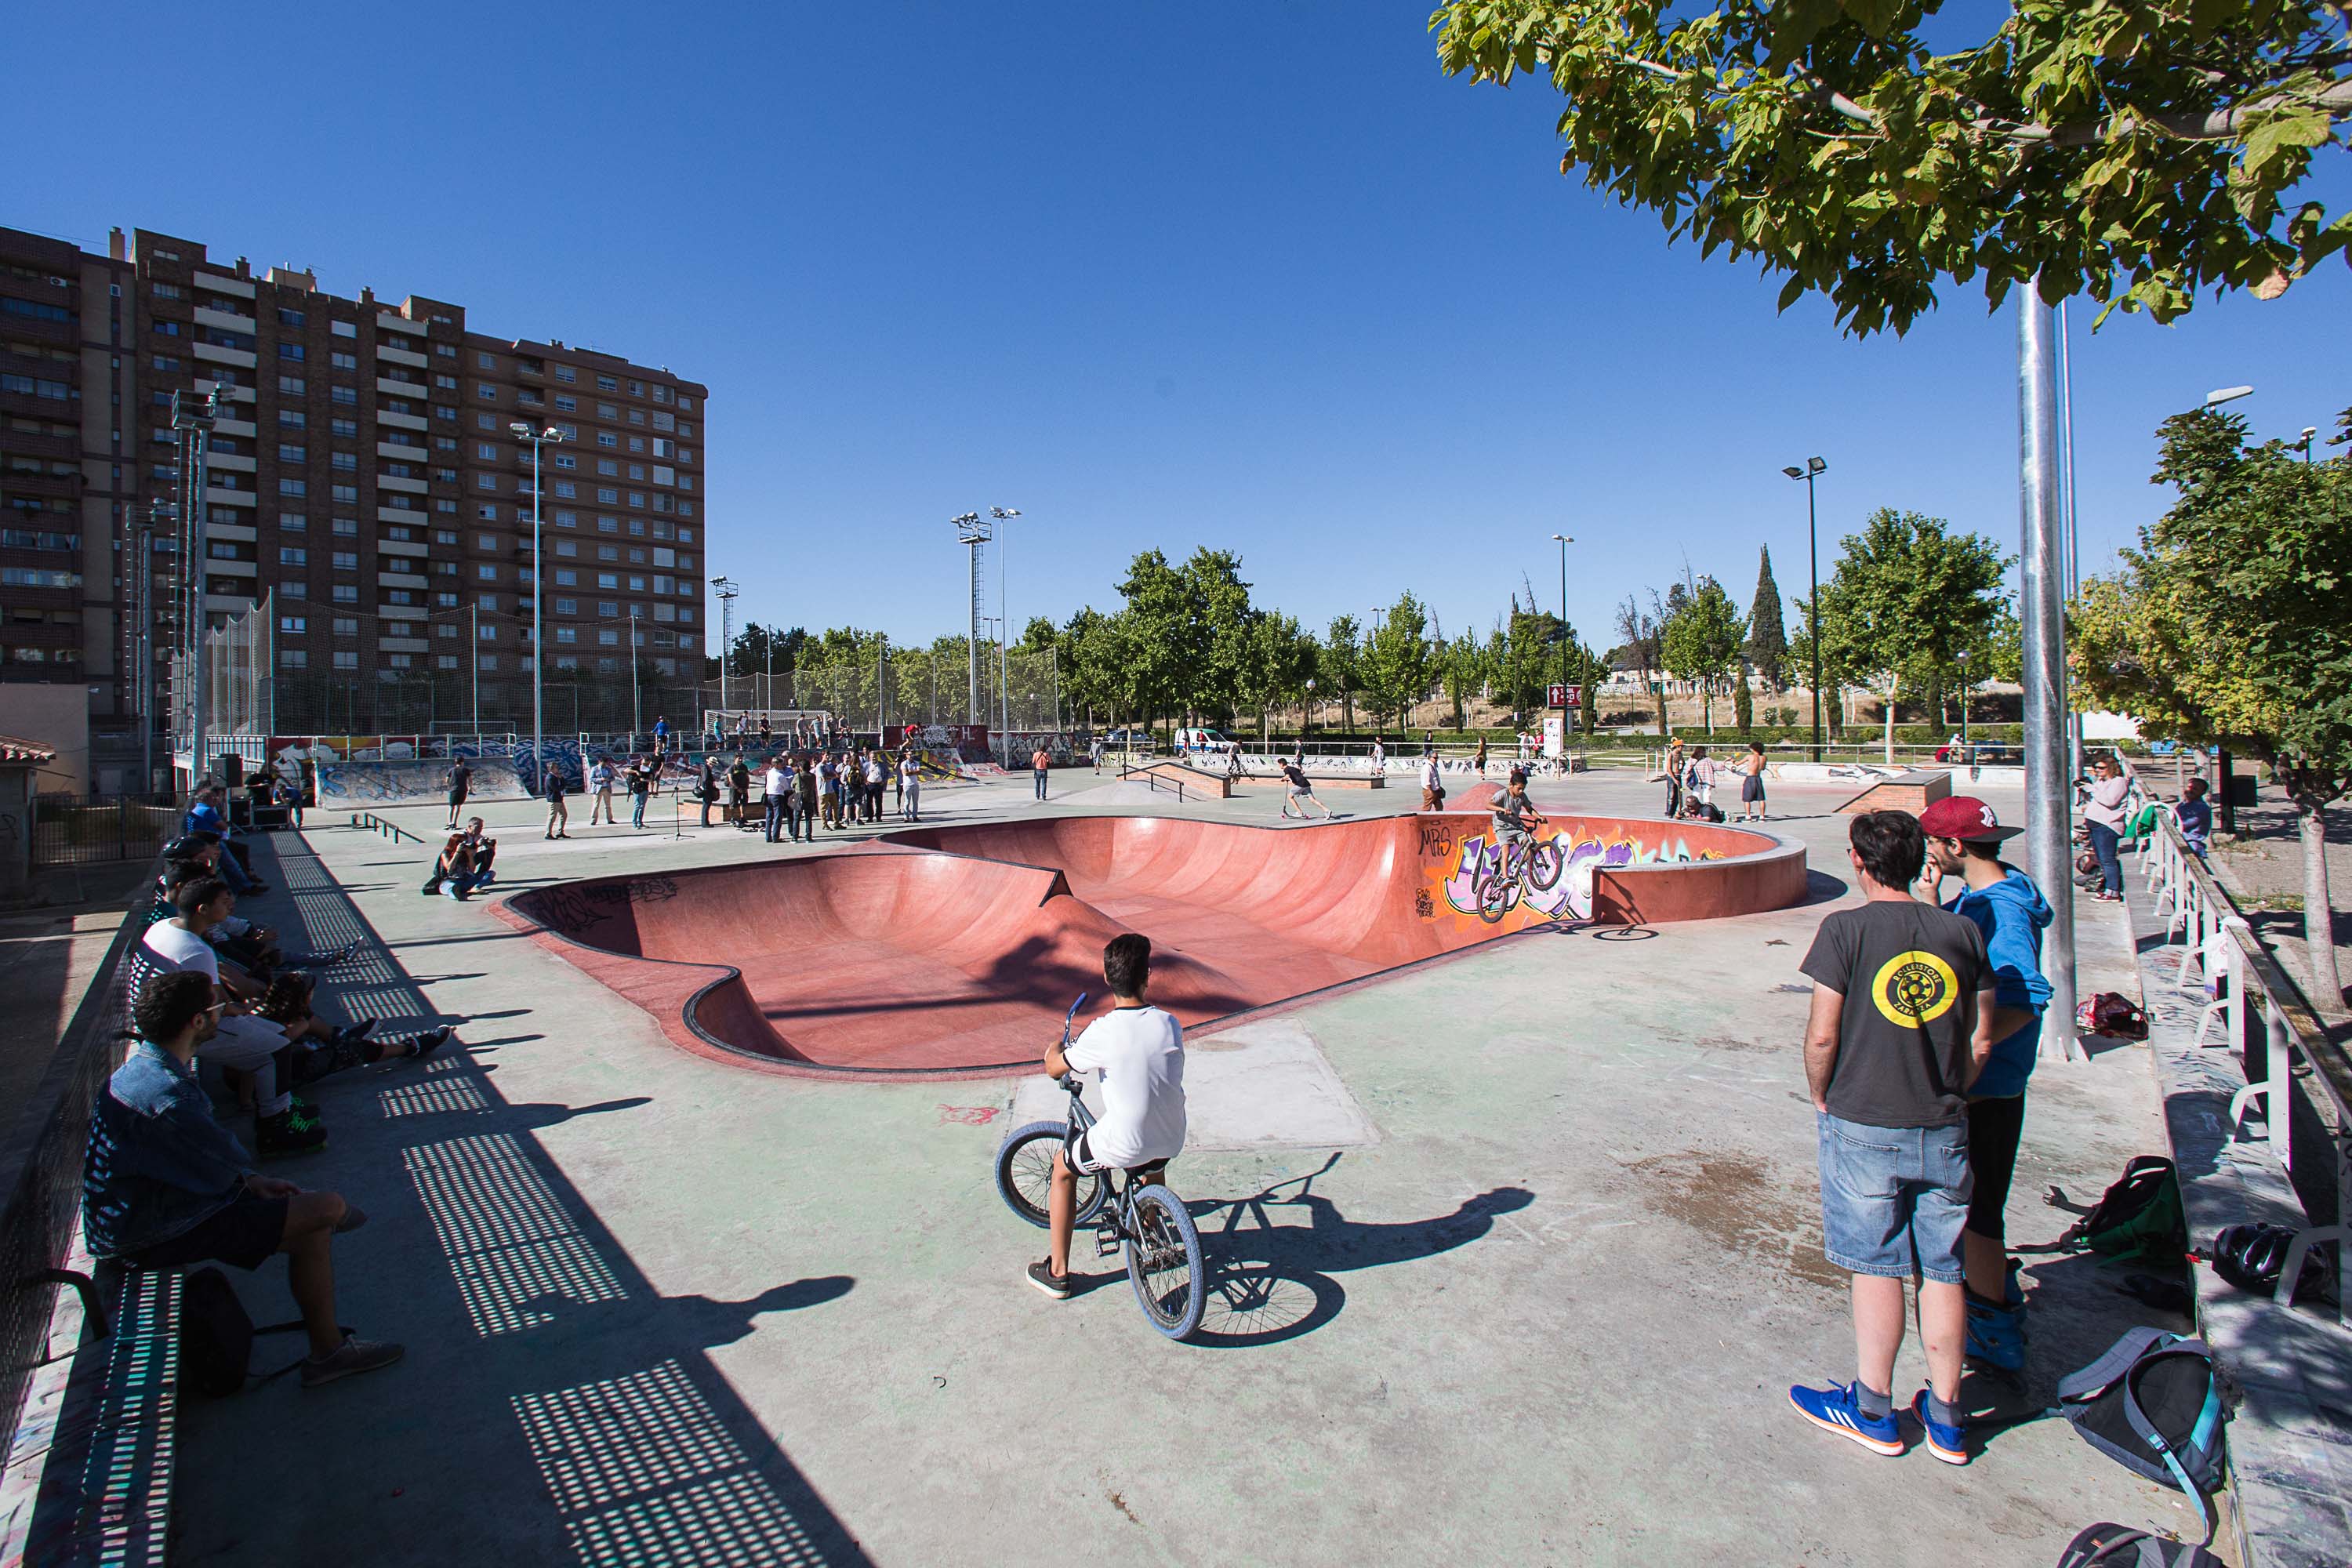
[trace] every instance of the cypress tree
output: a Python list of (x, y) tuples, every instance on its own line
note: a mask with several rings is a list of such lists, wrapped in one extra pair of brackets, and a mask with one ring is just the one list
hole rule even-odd
[(1787, 647), (1779, 592), (1772, 573), (1768, 547), (1760, 552), (1759, 575), (1749, 617), (1748, 660), (1774, 691), (1784, 690), (1783, 669)]

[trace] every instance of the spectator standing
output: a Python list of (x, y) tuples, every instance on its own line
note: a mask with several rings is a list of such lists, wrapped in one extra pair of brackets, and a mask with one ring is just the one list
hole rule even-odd
[(788, 780), (782, 757), (772, 755), (768, 761), (763, 781), (763, 796), (765, 818), (764, 837), (769, 844), (778, 842), (783, 827)]
[(745, 813), (750, 789), (750, 771), (742, 754), (739, 751), (726, 774), (727, 803), (726, 821), (740, 828), (745, 826)]
[(1671, 739), (1666, 753), (1664, 766), (1667, 786), (1665, 816), (1671, 820), (1681, 816), (1685, 792), (1685, 780), (1686, 764), (1684, 742), (1676, 736)]
[(1089, 745), (1089, 755), (1094, 773), (1099, 774), (1105, 752), (1105, 747), (1102, 739), (1097, 736), (1091, 740)]
[(2100, 757), (2094, 766), (2094, 776), (2084, 809), (2091, 846), (2101, 869), (2102, 886), (2095, 897), (2104, 901), (2121, 901), (2122, 878), (2118, 850), (2119, 841), (2127, 815), (2126, 801), (2131, 787), (2112, 754)]
[(547, 768), (541, 786), (549, 811), (545, 837), (550, 839), (568, 838), (567, 782), (562, 765), (559, 763)]
[(304, 798), (299, 775), (292, 778), (280, 774), (276, 781), (274, 788), (275, 803), (286, 811), (289, 823), (298, 831), (303, 828)]
[(448, 813), (447, 827), (454, 830), (458, 826), (459, 814), (468, 799), (471, 779), (471, 770), (465, 759), (460, 757), (454, 761), (446, 777)]
[(1386, 752), (1381, 739), (1376, 735), (1371, 744), (1370, 754), (1370, 773), (1376, 777), (1383, 775), (1385, 771)]
[(598, 826), (600, 810), (605, 825), (616, 825), (617, 819), (613, 799), (613, 790), (616, 778), (616, 772), (608, 757), (599, 757), (588, 772), (586, 782), (593, 792), (591, 826)]
[(656, 721), (653, 731), (656, 743), (655, 753), (657, 759), (665, 754), (668, 749), (669, 729), (665, 716), (657, 714)]
[(1942, 878), (1957, 874), (1964, 884), (1958, 895), (1943, 908), (1972, 921), (1984, 939), (1995, 990), (1990, 1055), (1968, 1091), (1968, 1142), (1973, 1183), (1962, 1242), (1967, 1289), (1968, 1352), (2013, 1373), (2024, 1363), (2024, 1306), (2021, 1292), (2013, 1295), (2006, 1268), (2005, 1211), (2021, 1135), (2027, 1086), (2038, 1056), (2043, 1016), (2053, 989), (2042, 971), (2042, 934), (2053, 912), (2029, 876), (2000, 859), (2000, 845), (2021, 830), (2001, 826), (1990, 805), (1973, 796), (1953, 795), (1931, 805), (1919, 817), (1929, 859), (1918, 889), (1930, 902), (1939, 902)]
[(176, 973), (151, 978), (133, 1004), (132, 1019), (140, 1038), (97, 1099), (85, 1157), (83, 1207), (85, 1235), (92, 1254), (144, 1268), (174, 1268), (215, 1258), (249, 1272), (279, 1251), (289, 1255), (289, 1279), (310, 1342), (300, 1376), (306, 1388), (389, 1365), (404, 1354), (401, 1345), (358, 1340), (340, 1328), (332, 1283), (331, 1237), (358, 1228), (366, 1216), (333, 1192), (310, 1193), (258, 1173), (240, 1143), (218, 1124), (191, 1064), (200, 1046), (218, 1030), (220, 1005), (201, 976)]
[(1489, 750), (1487, 738), (1482, 733), (1478, 740), (1473, 761), (1473, 767), (1483, 781), (1485, 770), (1487, 764)]
[(706, 752), (698, 770), (695, 793), (700, 806), (699, 826), (708, 828), (710, 825), (710, 812), (719, 796), (719, 789), (714, 756)]
[(803, 753), (794, 764), (792, 783), (803, 828), (808, 841), (814, 842), (820, 802), (819, 787), (815, 766)]
[(1030, 760), (1035, 800), (1042, 802), (1047, 799), (1047, 787), (1051, 758), (1043, 742), (1036, 745)]
[(1702, 807), (1713, 807), (1712, 795), (1718, 779), (1719, 764), (1710, 756), (1708, 748), (1703, 745), (1693, 749), (1691, 769), (1693, 786), (1692, 793)]
[(1422, 811), (1439, 811), (1444, 809), (1445, 795), (1439, 763), (1433, 749), (1424, 752), (1421, 765)]
[(1741, 778), (1741, 798), (1744, 820), (1765, 821), (1766, 794), (1764, 773), (1767, 760), (1760, 742), (1750, 741), (1747, 753), (1737, 765)]
[(898, 769), (900, 784), (900, 811), (904, 820), (909, 823), (919, 822), (921, 783), (919, 764), (914, 756), (910, 752), (901, 758)]
[(768, 714), (763, 710), (759, 718), (758, 730), (761, 751), (766, 752), (772, 744), (772, 736)]
[(2202, 861), (2208, 858), (2212, 818), (2211, 805), (2206, 798), (2207, 785), (2203, 778), (2190, 778), (2185, 783), (2183, 797), (2174, 807), (2175, 817), (2188, 847)]
[(1971, 1190), (1966, 1093), (1990, 1057), (1998, 995), (1982, 934), (1972, 921), (1913, 898), (1927, 856), (1919, 821), (1899, 811), (1875, 811), (1852, 819), (1849, 857), (1865, 901), (1826, 917), (1801, 969), (1815, 984), (1804, 1048), (1806, 1078), (1816, 1112), (1825, 1258), (1851, 1275), (1858, 1372), (1853, 1384), (1790, 1388), (1790, 1403), (1806, 1420), (1883, 1455), (1899, 1455), (1906, 1446), (1891, 1403), (1895, 1363), (1906, 1330), (1905, 1279), (1918, 1274), (1921, 1335), (1930, 1380), (1911, 1403), (1933, 1456), (1955, 1466), (1968, 1462), (1963, 1417), (1957, 1407), (1967, 1333), (1962, 1237)]
[(835, 793), (836, 781), (834, 762), (829, 754), (819, 752), (814, 765), (821, 823), (827, 829), (836, 826), (837, 796)]
[(627, 773), (627, 790), (632, 798), (633, 827), (643, 828), (644, 817), (650, 795), (656, 772), (659, 764), (657, 752), (655, 758), (635, 757), (632, 759)]

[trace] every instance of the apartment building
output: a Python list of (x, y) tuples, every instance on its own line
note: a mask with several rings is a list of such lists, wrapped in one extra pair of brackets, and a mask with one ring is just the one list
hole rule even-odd
[[(705, 387), (671, 373), (557, 341), (516, 340), (473, 331), (462, 305), (412, 294), (398, 303), (325, 293), (310, 272), (213, 259), (202, 242), (145, 230), (116, 231), (103, 258), (39, 236), (0, 228), (0, 677), (87, 683), (94, 737), (134, 728), (135, 684), (167, 666), (166, 637), (154, 638), (155, 669), (134, 669), (137, 531), (155, 500), (174, 499), (179, 447), (171, 426), (173, 395), (221, 389), (227, 407), (210, 445), (204, 602), (215, 623), (268, 595), (280, 730), (407, 730), (457, 719), (461, 702), (506, 715), (528, 706), (530, 665), (532, 450), (509, 426), (561, 431), (543, 454), (544, 617), (550, 680), (627, 679), (633, 635), (642, 674), (691, 683), (700, 675)], [(152, 604), (169, 605), (171, 557), (163, 554)]]

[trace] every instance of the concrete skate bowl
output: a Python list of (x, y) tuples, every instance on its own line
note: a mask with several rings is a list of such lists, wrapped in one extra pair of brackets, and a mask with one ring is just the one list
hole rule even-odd
[(1800, 901), (1807, 888), (1803, 847), (1769, 836), (1720, 827), (1600, 817), (1552, 819), (1567, 868), (1552, 888), (1517, 895), (1497, 921), (1480, 917), (1475, 886), (1500, 858), (1484, 813), (1445, 813), (1370, 818), (1286, 829), (1160, 816), (1078, 816), (901, 832), (870, 848), (644, 876), (589, 879), (518, 893), (495, 910), (654, 1017), (687, 1049), (789, 1072), (859, 1076), (979, 1076), (1033, 1066), (1079, 992), (1100, 994), (1100, 949), (1121, 931), (1141, 930), (1155, 942), (1152, 997), (1190, 1026), (1220, 1021), (1534, 928), (1580, 921), (1647, 924), (1759, 912)]

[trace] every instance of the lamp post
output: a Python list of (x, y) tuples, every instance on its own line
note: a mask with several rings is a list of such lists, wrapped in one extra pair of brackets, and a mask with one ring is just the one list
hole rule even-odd
[(1561, 653), (1561, 684), (1565, 687), (1570, 681), (1569, 619), (1567, 609), (1567, 546), (1574, 542), (1574, 538), (1559, 532), (1549, 536), (1559, 544), (1561, 597), (1560, 627)]
[(1009, 712), (1009, 662), (1006, 648), (1010, 621), (1006, 585), (1006, 569), (1002, 524), (1023, 514), (1018, 509), (991, 507), (991, 516), (999, 525), (1000, 622), (1000, 731), (1004, 739), (1007, 768), (1011, 766)]
[(1960, 710), (1960, 736), (1963, 760), (1968, 754), (1969, 683), (1968, 673), (1969, 652), (1962, 650), (1958, 656), (1961, 678)]
[(224, 412), (221, 383), (215, 382), (200, 405), (191, 394), (173, 393), (171, 425), (180, 437), (182, 450), (181, 479), (185, 497), (181, 519), (184, 548), (182, 560), (183, 595), (188, 607), (183, 622), (188, 640), (186, 663), (191, 738), (190, 787), (193, 793), (205, 774), (206, 675), (204, 647), (206, 616), (205, 601), (208, 585), (205, 540), (209, 443), (215, 424)]
[(729, 577), (722, 574), (710, 580), (722, 606), (722, 642), (719, 661), (721, 665), (721, 712), (730, 710), (728, 678), (731, 654), (731, 614), (733, 602), (740, 594), (740, 587)]
[(1817, 524), (1815, 478), (1827, 468), (1825, 460), (1817, 456), (1809, 458), (1803, 467), (1790, 466), (1781, 470), (1793, 480), (1801, 479), (1808, 486), (1809, 596), (1808, 606), (1808, 627), (1811, 654), (1812, 760), (1817, 763), (1822, 760), (1823, 742), (1822, 710), (1822, 661), (1819, 643)]
[(544, 646), (541, 611), (544, 600), (541, 532), (542, 513), (541, 494), (541, 473), (544, 446), (566, 439), (561, 430), (551, 425), (535, 432), (530, 424), (519, 421), (510, 424), (509, 431), (530, 447), (532, 457), (532, 639), (531, 658), (534, 721), (533, 777), (541, 777), (545, 764), (543, 733), (543, 695)]
[(2307, 468), (2311, 465), (2313, 458), (2313, 446), (2317, 431), (2316, 427), (2305, 427), (2300, 434), (2300, 439), (2296, 444), (2301, 447)]
[(642, 729), (639, 672), (638, 668), (638, 617), (633, 605), (629, 622), (629, 640), (628, 652), (632, 679), (632, 728), (630, 751), (634, 753), (637, 749), (639, 733)]
[(950, 520), (968, 554), (970, 604), (968, 627), (968, 689), (967, 723), (976, 721), (985, 729), (985, 716), (980, 701), (978, 648), (984, 606), (983, 551), (993, 533), (993, 524), (969, 511)]

